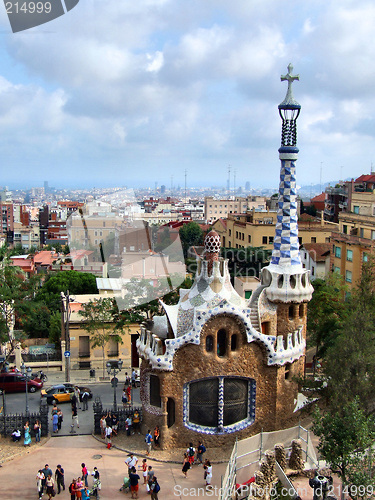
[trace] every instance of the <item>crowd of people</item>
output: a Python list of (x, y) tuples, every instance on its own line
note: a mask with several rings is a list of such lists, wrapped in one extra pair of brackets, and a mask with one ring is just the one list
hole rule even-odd
[(183, 477), (187, 479), (187, 474), (193, 464), (197, 463), (198, 466), (203, 464), (204, 474), (204, 479), (208, 488), (212, 487), (211, 486), (212, 478), (212, 465), (208, 459), (203, 460), (206, 449), (202, 441), (198, 441), (198, 445), (196, 450), (192, 442), (189, 443), (189, 446), (184, 454), (182, 466)]
[[(23, 443), (25, 447), (31, 446), (32, 441), (30, 423), (27, 419), (23, 428), (24, 430), (24, 439)], [(39, 420), (36, 420), (33, 427), (34, 434), (36, 443), (40, 442), (41, 438), (41, 424)], [(14, 428), (11, 434), (11, 438), (13, 442), (20, 442), (22, 437), (21, 430), (17, 428)]]
[[(59, 463), (56, 467), (54, 475), (52, 469), (51, 469), (47, 463), (43, 469), (39, 469), (36, 476), (37, 488), (37, 492), (40, 500), (41, 500), (44, 494), (47, 494), (49, 500), (57, 494), (59, 494), (66, 489), (65, 482), (65, 473), (63, 467)], [(76, 479), (74, 477), (68, 487), (69, 492), (71, 496), (71, 500), (87, 500), (90, 498), (90, 494), (99, 497), (98, 492), (101, 488), (100, 478), (100, 474), (96, 466), (94, 467), (92, 472), (93, 484), (91, 488), (89, 488), (88, 479), (89, 473), (85, 463), (81, 463), (81, 472)]]

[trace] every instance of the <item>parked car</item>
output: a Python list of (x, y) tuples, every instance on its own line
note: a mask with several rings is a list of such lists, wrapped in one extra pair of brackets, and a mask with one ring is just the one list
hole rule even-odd
[[(58, 384), (48, 388), (41, 391), (41, 397), (47, 399), (47, 404), (52, 404), (55, 402), (63, 403), (61, 402), (70, 402), (74, 394), (74, 384), (68, 383)], [(82, 386), (78, 386), (80, 393), (80, 399), (82, 402), (82, 395), (84, 391), (87, 391), (89, 395), (89, 399), (92, 399), (92, 393), (90, 389)]]
[[(12, 372), (7, 373), (0, 373), (0, 388), (6, 392), (21, 392), (26, 390), (26, 377), (22, 373)], [(34, 393), (35, 392), (43, 387), (43, 382), (40, 380), (28, 380), (27, 384), (28, 392)]]

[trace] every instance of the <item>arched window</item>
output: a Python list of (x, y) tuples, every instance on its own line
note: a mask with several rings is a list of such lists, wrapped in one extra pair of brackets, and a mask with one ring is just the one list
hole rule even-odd
[(226, 330), (224, 329), (220, 329), (217, 333), (217, 354), (220, 358), (221, 357), (225, 356), (226, 352), (227, 334)]
[(237, 334), (232, 334), (231, 339), (231, 351), (235, 351), (237, 348)]
[(167, 415), (168, 413), (167, 420), (167, 424), (168, 428), (175, 424), (175, 403), (174, 399), (170, 398), (168, 398), (167, 403)]
[(150, 375), (150, 404), (153, 406), (161, 407), (160, 386), (160, 380), (158, 376), (154, 375)]
[(211, 335), (207, 335), (206, 338), (206, 351), (208, 352), (212, 352), (213, 350), (213, 336)]
[(301, 319), (304, 315), (304, 304), (300, 304), (299, 309), (299, 316)]
[(294, 317), (294, 307), (292, 304), (289, 308), (289, 319), (291, 319), (291, 321)]

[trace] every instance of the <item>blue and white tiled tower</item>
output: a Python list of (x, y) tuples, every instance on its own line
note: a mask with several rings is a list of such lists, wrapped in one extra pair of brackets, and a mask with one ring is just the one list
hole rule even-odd
[(299, 252), (297, 201), (295, 163), (298, 158), (297, 137), (297, 119), (300, 113), (301, 105), (294, 99), (292, 91), (292, 84), (294, 80), (299, 80), (299, 75), (292, 76), (293, 66), (289, 63), (287, 75), (281, 77), (281, 81), (288, 81), (288, 87), (285, 99), (278, 107), (282, 123), (281, 147), (279, 149), (279, 157), (281, 162), (277, 222), (271, 261), (270, 265), (265, 268), (262, 273), (262, 283), (268, 286), (266, 290), (267, 296), (271, 301), (280, 302), (301, 302), (310, 300), (313, 289), (309, 281), (308, 272), (303, 269)]

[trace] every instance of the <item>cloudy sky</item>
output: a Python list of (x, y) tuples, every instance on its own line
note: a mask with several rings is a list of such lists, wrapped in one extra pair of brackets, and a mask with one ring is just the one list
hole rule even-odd
[(299, 159), (297, 165), (298, 184), (319, 183), (321, 169), (323, 182), (368, 173), (375, 158), (375, 3), (367, 0), (291, 0), (287, 2), (279, 0), (81, 0), (74, 9), (50, 23), (16, 34), (12, 34), (4, 6), (0, 5), (0, 125), (1, 185), (16, 187), (42, 185), (44, 180), (57, 187), (126, 186), (169, 185), (183, 186), (186, 168), (188, 186), (226, 185), (229, 165), (236, 173), (236, 187), (249, 181), (253, 187), (278, 185), (280, 133), (281, 127), (277, 106), (284, 99), (287, 85), (280, 82), (280, 75), (287, 73), (287, 66), (291, 61), (301, 80), (294, 83), (294, 96), (302, 106), (298, 127)]

